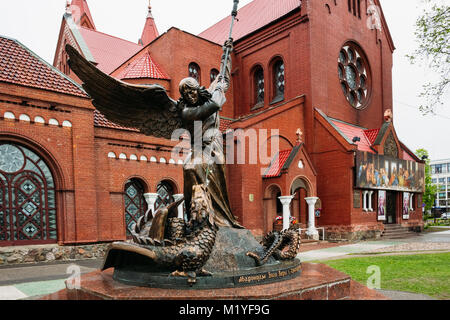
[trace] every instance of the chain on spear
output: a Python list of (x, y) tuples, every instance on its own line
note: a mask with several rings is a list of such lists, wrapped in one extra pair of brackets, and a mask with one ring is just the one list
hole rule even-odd
[[(234, 25), (238, 11), (239, 0), (234, 0), (234, 2), (233, 9), (231, 14), (232, 18), (231, 23), (229, 34), (229, 38), (228, 36), (229, 41), (232, 41), (232, 33)], [(231, 52), (229, 47), (227, 47), (225, 53), (225, 57), (222, 63), (220, 75), (219, 80), (220, 78), (222, 82), (225, 80), (226, 65), (227, 67), (229, 57)], [(206, 185), (208, 188), (209, 184), (209, 175), (211, 170), (210, 169), (210, 164), (208, 164), (206, 171)]]

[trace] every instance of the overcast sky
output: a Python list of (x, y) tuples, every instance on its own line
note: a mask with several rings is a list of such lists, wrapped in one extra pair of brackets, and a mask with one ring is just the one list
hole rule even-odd
[[(450, 158), (450, 104), (448, 98), (445, 106), (437, 109), (438, 115), (423, 116), (418, 110), (420, 103), (419, 93), (427, 78), (432, 78), (433, 74), (425, 67), (411, 65), (404, 56), (413, 52), (415, 47), (414, 26), (416, 19), (422, 11), (420, 0), (380, 0), (396, 47), (394, 55), (393, 83), (394, 97), (394, 122), (399, 139), (413, 151), (419, 148), (427, 148), (433, 160)], [(66, 0), (16, 0), (12, 1), (0, 0), (0, 34), (17, 39), (47, 61), (52, 63)], [(152, 0), (152, 10), (159, 32), (162, 33), (172, 26), (197, 34), (221, 19), (230, 14), (233, 2), (228, 0)], [(98, 31), (136, 42), (141, 34), (147, 12), (148, 0), (117, 1), (105, 0), (87, 0)], [(250, 0), (240, 0), (240, 7), (252, 1)]]

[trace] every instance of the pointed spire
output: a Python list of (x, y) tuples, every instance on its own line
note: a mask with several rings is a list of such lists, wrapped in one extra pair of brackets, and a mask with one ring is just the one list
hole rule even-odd
[(159, 34), (152, 13), (151, 1), (149, 0), (148, 11), (146, 21), (139, 43), (143, 45), (144, 46), (148, 44), (160, 35)]
[(70, 7), (73, 19), (76, 24), (83, 27), (91, 29), (96, 30), (96, 28), (92, 17), (90, 11), (89, 7), (86, 0), (72, 0)]
[(149, 0), (148, 11), (148, 13), (147, 18), (151, 18), (153, 19), (152, 13), (151, 10), (152, 6), (151, 8), (151, 0)]
[(66, 14), (72, 15), (70, 14), (72, 14), (71, 9), (71, 5), (70, 0), (66, 0), (66, 8), (65, 10)]

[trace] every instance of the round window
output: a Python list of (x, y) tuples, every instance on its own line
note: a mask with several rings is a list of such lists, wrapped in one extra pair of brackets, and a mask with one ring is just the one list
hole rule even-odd
[(343, 92), (348, 102), (356, 109), (363, 109), (367, 106), (370, 93), (370, 78), (367, 60), (361, 49), (352, 43), (346, 43), (339, 52), (338, 63), (338, 74)]

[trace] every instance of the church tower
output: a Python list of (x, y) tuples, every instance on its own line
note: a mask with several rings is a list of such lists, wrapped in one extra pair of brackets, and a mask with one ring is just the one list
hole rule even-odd
[(143, 31), (141, 37), (138, 43), (144, 46), (145, 46), (151, 42), (159, 36), (159, 33), (156, 26), (152, 13), (150, 0), (149, 0), (148, 13)]
[(79, 26), (89, 29), (96, 30), (96, 28), (92, 17), (86, 0), (72, 0), (71, 4), (69, 6), (69, 0), (67, 0), (67, 6), (70, 10), (73, 19), (75, 23)]

